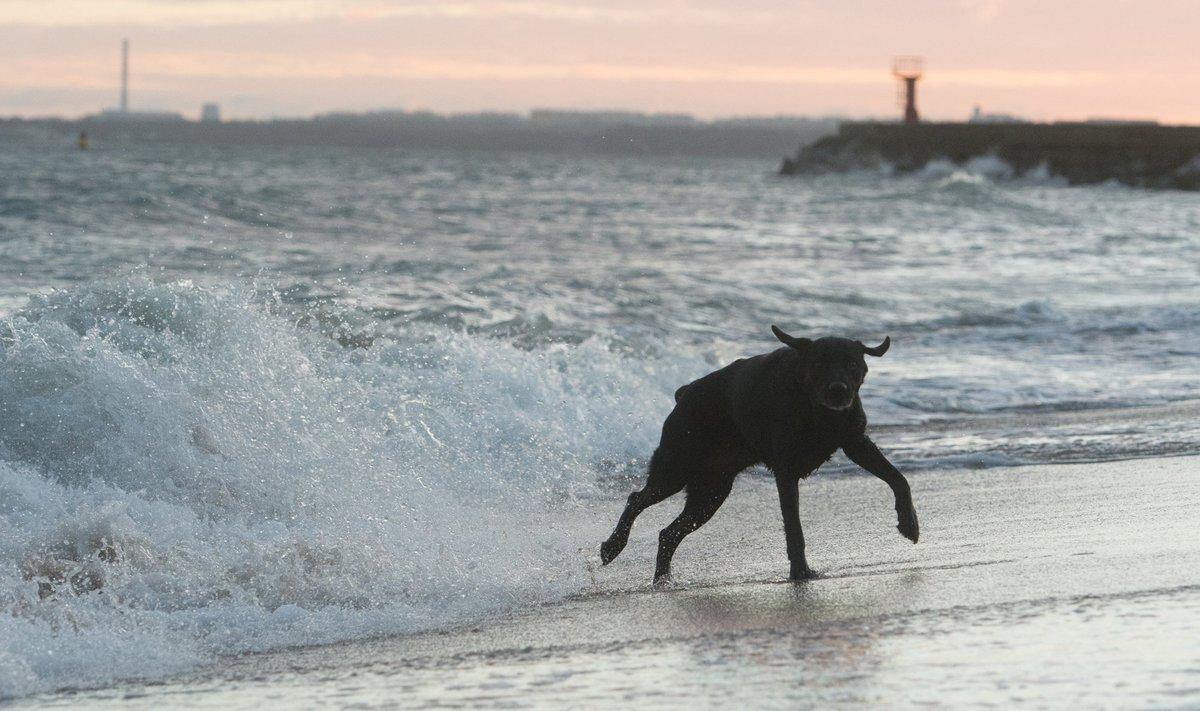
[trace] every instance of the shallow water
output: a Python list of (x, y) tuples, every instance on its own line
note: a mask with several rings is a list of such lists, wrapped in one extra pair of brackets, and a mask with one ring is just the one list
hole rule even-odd
[(1052, 180), (995, 180), (977, 172), (945, 171), (901, 178), (863, 174), (784, 181), (759, 162), (511, 155), (95, 145), (88, 153), (70, 151), (60, 135), (5, 135), (0, 154), (0, 629), (0, 697), (190, 669), (224, 654), (420, 630), (565, 597), (590, 584), (584, 557), (607, 532), (611, 506), (640, 474), (676, 386), (738, 356), (771, 349), (770, 322), (799, 334), (839, 333), (874, 341), (890, 333), (894, 349), (873, 367), (863, 396), (882, 445), (910, 470), (1198, 452), (1200, 204), (1194, 195), (1110, 187), (1062, 188)]
[(1174, 458), (1146, 461), (994, 469), (983, 482), (963, 471), (930, 471), (911, 477), (924, 524), (922, 542), (915, 547), (895, 533), (885, 485), (865, 478), (810, 480), (802, 489), (802, 506), (811, 559), (823, 576), (801, 584), (787, 583), (782, 532), (755, 530), (756, 520), (777, 518), (774, 487), (768, 481), (745, 479), (713, 522), (685, 541), (675, 562), (676, 585), (663, 591), (648, 588), (656, 530), (673, 512), (651, 510), (635, 529), (627, 554), (597, 573), (588, 593), (478, 625), (429, 634), (244, 657), (159, 685), (124, 685), (102, 691), (37, 698), (30, 706), (225, 708), (417, 708), (476, 707), (535, 708), (631, 703), (650, 708), (712, 708), (879, 707), (1194, 708), (1200, 700), (1200, 590), (1200, 547), (1192, 533), (1200, 523), (1200, 460)]

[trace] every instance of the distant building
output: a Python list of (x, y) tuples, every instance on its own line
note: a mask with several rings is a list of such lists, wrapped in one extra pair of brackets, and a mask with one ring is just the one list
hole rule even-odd
[(123, 111), (119, 109), (108, 109), (95, 116), (96, 120), (111, 121), (148, 122), (185, 122), (184, 116), (178, 112), (164, 111)]
[(213, 102), (203, 103), (200, 117), (200, 121), (204, 123), (218, 123), (221, 121), (219, 104)]
[(530, 112), (529, 119), (531, 123), (546, 126), (569, 127), (612, 126), (618, 125), (629, 126), (684, 126), (697, 124), (696, 118), (688, 114), (670, 113), (648, 113), (628, 111), (586, 111), (543, 109), (536, 109)]
[(323, 113), (314, 115), (313, 119), (317, 121), (344, 121), (365, 122), (394, 121), (407, 119), (414, 115), (407, 112), (402, 109), (397, 108), (393, 109), (383, 109), (360, 112), (350, 112), (344, 111)]
[(843, 117), (829, 115), (824, 116), (777, 115), (775, 116), (736, 116), (712, 119), (708, 124), (719, 127), (742, 127), (753, 128), (806, 129), (818, 125), (834, 125), (847, 119)]
[(1090, 117), (1084, 122), (1093, 125), (1133, 126), (1155, 126), (1159, 125), (1157, 120), (1151, 119), (1133, 119), (1100, 117)]
[(1000, 113), (984, 113), (979, 105), (975, 105), (973, 109), (969, 122), (972, 123), (1030, 123), (1030, 121), (1010, 114)]

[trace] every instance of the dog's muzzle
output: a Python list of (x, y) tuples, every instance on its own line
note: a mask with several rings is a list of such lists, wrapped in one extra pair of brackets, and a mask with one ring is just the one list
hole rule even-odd
[(849, 408), (853, 401), (853, 392), (846, 383), (835, 382), (828, 385), (822, 395), (822, 404), (830, 409), (837, 410), (843, 410)]

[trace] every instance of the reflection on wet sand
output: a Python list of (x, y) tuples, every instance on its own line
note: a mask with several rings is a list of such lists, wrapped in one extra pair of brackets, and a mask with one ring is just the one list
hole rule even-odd
[(1182, 706), (1200, 704), (1200, 544), (1193, 533), (1200, 528), (1200, 457), (966, 472), (930, 472), (913, 477), (913, 489), (929, 533), (916, 548), (899, 538), (878, 505), (888, 492), (871, 478), (816, 479), (805, 486), (802, 508), (822, 578), (796, 585), (781, 579), (787, 570), (769, 482), (751, 478), (740, 484), (719, 517), (681, 548), (675, 587), (656, 590), (648, 582), (655, 532), (673, 512), (648, 515), (630, 542), (629, 560), (596, 573), (597, 590), (474, 628), (232, 659), (220, 668), (158, 686), (132, 686), (81, 695), (44, 698), (41, 703), (197, 707), (215, 704), (264, 707), (294, 705), (441, 707), (447, 705), (530, 706), (638, 703), (641, 708), (741, 705), (755, 708), (829, 705), (945, 706), (1025, 703), (1051, 707)]

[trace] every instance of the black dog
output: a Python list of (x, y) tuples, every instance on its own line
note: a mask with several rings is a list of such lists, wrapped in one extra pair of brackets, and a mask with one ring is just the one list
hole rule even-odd
[(864, 355), (883, 356), (890, 346), (890, 337), (874, 349), (851, 339), (829, 337), (817, 339), (795, 338), (772, 326), (775, 336), (787, 346), (766, 354), (739, 360), (680, 388), (675, 394), (676, 406), (664, 423), (660, 443), (650, 459), (646, 487), (630, 495), (626, 507), (611, 537), (600, 547), (603, 564), (611, 562), (625, 548), (633, 521), (642, 511), (686, 488), (688, 497), (682, 513), (660, 533), (655, 578), (658, 583), (669, 578), (671, 558), (682, 539), (706, 523), (726, 499), (737, 474), (750, 466), (763, 463), (775, 474), (784, 524), (792, 580), (816, 577), (805, 560), (804, 541), (798, 513), (798, 484), (841, 448), (850, 459), (888, 484), (894, 493), (900, 533), (916, 544), (920, 533), (908, 483), (865, 433), (866, 419), (858, 393), (867, 372)]

